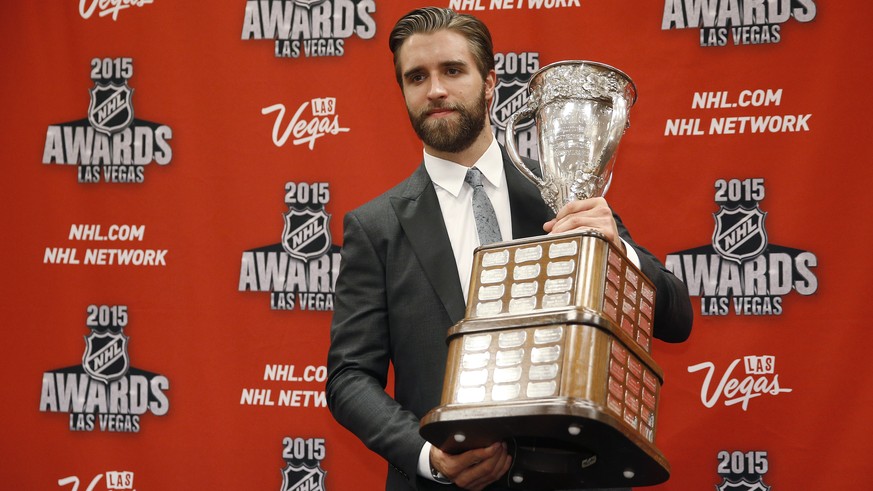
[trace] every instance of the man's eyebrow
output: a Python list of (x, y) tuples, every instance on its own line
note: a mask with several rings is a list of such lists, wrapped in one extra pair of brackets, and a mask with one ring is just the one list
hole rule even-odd
[(408, 70), (404, 72), (403, 71), (402, 77), (405, 79), (417, 73), (422, 71), (421, 67), (413, 67)]
[(445, 62), (441, 63), (441, 66), (446, 67), (467, 66), (468, 63), (464, 60), (450, 60)]
[[(460, 60), (450, 60), (439, 63), (439, 66), (444, 69), (447, 68), (462, 68), (468, 66), (468, 62), (458, 59)], [(403, 73), (402, 76), (403, 78), (407, 78), (424, 70), (421, 66), (417, 66), (411, 68)]]

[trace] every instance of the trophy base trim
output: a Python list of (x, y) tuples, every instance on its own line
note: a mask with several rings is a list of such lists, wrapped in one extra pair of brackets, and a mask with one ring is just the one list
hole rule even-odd
[(669, 478), (670, 468), (668, 461), (658, 450), (627, 429), (601, 407), (586, 400), (556, 398), (518, 404), (504, 404), (473, 407), (441, 406), (428, 413), (422, 421), (420, 431), (422, 436), (446, 452), (456, 453), (475, 448), (482, 448), (499, 441), (507, 441), (514, 459), (504, 484), (511, 489), (552, 489), (649, 486), (664, 482)]

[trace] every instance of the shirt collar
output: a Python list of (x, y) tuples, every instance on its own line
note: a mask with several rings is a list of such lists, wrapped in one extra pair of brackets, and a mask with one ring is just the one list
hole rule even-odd
[[(458, 196), (464, 184), (464, 178), (468, 168), (460, 164), (433, 156), (424, 151), (424, 164), (429, 175), (434, 184), (444, 189), (454, 196)], [(492, 138), (491, 144), (474, 165), (480, 170), (487, 181), (496, 188), (500, 188), (503, 180), (503, 158), (496, 138)]]

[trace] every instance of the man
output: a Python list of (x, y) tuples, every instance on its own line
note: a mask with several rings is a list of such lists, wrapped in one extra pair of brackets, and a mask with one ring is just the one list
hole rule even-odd
[[(418, 433), (420, 418), (439, 403), (447, 355), (446, 330), (463, 318), (473, 254), (480, 240), (471, 202), (475, 189), (464, 181), (471, 166), (480, 170), (484, 190), (492, 202), (501, 240), (583, 229), (596, 229), (628, 253), (657, 287), (655, 336), (668, 341), (684, 341), (690, 332), (692, 313), (685, 285), (672, 276), (652, 255), (634, 243), (624, 226), (602, 198), (570, 202), (554, 218), (535, 187), (515, 169), (495, 140), (487, 114), (496, 83), (493, 52), (489, 31), (478, 19), (436, 7), (412, 11), (398, 21), (389, 39), (398, 80), (413, 127), (424, 144), (424, 163), (406, 180), (376, 199), (347, 214), (344, 221), (344, 240), (328, 358), (327, 399), (334, 417), (390, 463), (385, 489), (456, 489), (484, 489), (498, 489), (512, 462), (504, 443), (449, 456), (423, 440)], [(390, 363), (394, 370), (394, 398), (385, 393)]]

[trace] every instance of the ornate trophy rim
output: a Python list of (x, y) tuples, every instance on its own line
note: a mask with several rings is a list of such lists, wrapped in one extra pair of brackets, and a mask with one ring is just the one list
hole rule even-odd
[(624, 79), (627, 83), (627, 87), (630, 91), (631, 98), (629, 100), (628, 108), (632, 107), (637, 100), (637, 88), (631, 77), (621, 70), (615, 67), (605, 63), (588, 60), (563, 60), (551, 63), (542, 67), (531, 75), (527, 90), (530, 95), (534, 81), (544, 72), (549, 71), (555, 68), (567, 65), (596, 67), (602, 69), (613, 72), (618, 76)]

